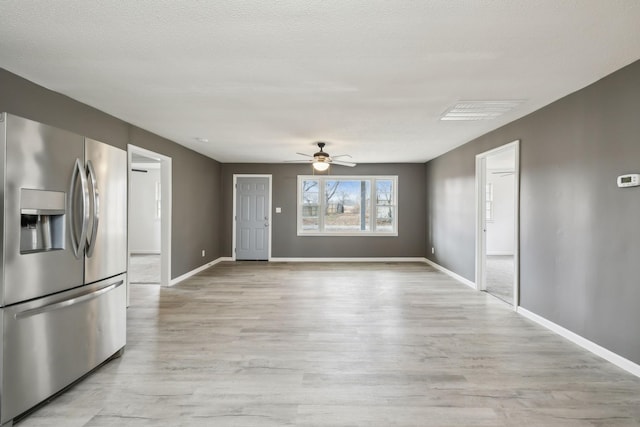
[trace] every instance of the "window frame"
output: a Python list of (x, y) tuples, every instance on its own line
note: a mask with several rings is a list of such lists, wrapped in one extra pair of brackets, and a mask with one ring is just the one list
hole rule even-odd
[[(296, 199), (297, 207), (296, 211), (297, 223), (297, 236), (330, 236), (334, 237), (347, 236), (367, 236), (376, 237), (386, 236), (393, 237), (398, 236), (398, 223), (399, 219), (398, 196), (398, 175), (298, 175), (297, 180), (297, 194)], [(325, 181), (369, 181), (370, 192), (367, 208), (369, 212), (369, 230), (355, 231), (329, 231), (325, 230), (326, 199), (325, 194)], [(303, 183), (310, 180), (319, 181), (318, 196), (318, 226), (319, 230), (305, 230), (302, 228), (303, 224), (303, 217), (302, 215), (304, 206), (303, 195)], [(376, 230), (377, 222), (377, 210), (378, 206), (383, 206), (377, 203), (377, 190), (376, 181), (392, 181), (392, 199), (388, 205), (394, 213), (391, 231), (380, 231)]]
[(494, 222), (494, 196), (493, 198), (494, 188), (493, 183), (487, 183), (485, 191), (485, 220), (488, 224)]

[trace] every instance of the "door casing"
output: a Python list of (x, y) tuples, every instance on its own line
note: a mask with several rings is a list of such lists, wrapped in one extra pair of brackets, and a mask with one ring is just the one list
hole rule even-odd
[[(171, 255), (172, 191), (172, 158), (128, 143), (128, 157), (129, 189), (128, 193), (131, 198), (131, 181), (130, 176), (131, 172), (132, 156), (134, 152), (141, 155), (158, 160), (160, 165), (161, 211), (161, 273), (160, 282), (161, 286), (171, 286)], [(127, 278), (127, 305), (129, 305), (129, 278)], [(129, 251), (127, 259), (129, 260), (131, 255)], [(129, 201), (128, 206), (132, 205)]]
[(486, 192), (487, 172), (486, 161), (488, 157), (510, 149), (514, 150), (515, 163), (514, 168), (514, 260), (513, 309), (517, 310), (520, 301), (519, 288), (519, 223), (520, 207), (519, 197), (520, 175), (519, 153), (520, 139), (477, 155), (476, 156), (476, 255), (475, 259), (476, 267), (475, 277), (476, 289), (480, 291), (486, 290), (486, 232), (485, 228), (486, 216)]

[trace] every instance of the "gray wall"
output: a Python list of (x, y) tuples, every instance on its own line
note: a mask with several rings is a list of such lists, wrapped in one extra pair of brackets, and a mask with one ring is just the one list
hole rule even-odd
[(311, 175), (311, 166), (304, 164), (222, 164), (223, 203), (226, 207), (221, 225), (221, 252), (226, 256), (231, 256), (233, 224), (232, 214), (233, 192), (233, 174), (272, 174), (273, 207), (282, 207), (282, 213), (278, 214), (272, 213), (272, 256), (292, 258), (319, 257), (423, 257), (425, 250), (424, 242), (425, 222), (424, 164), (361, 164), (354, 168), (332, 166), (331, 175), (398, 175), (399, 232), (397, 237), (339, 237), (297, 236), (296, 200), (297, 190), (297, 175)]
[[(172, 278), (177, 277), (219, 257), (219, 253), (220, 183), (220, 164), (216, 161), (189, 150), (168, 140), (143, 130), (89, 106), (35, 84), (0, 68), (0, 111), (7, 112), (78, 133), (126, 150), (128, 143), (171, 157), (173, 166), (172, 235)], [(201, 249), (206, 249), (207, 257), (201, 258)]]
[(427, 198), (427, 247), (436, 246), (436, 255), (426, 254), (430, 259), (474, 282), (475, 214), (475, 155), (517, 139), (521, 139), (520, 226), (520, 284), (521, 306), (602, 346), (636, 363), (640, 363), (640, 340), (635, 327), (640, 323), (640, 187), (618, 190), (615, 178), (622, 173), (640, 172), (640, 65), (639, 61), (530, 115), (498, 129), (427, 163), (426, 168)]

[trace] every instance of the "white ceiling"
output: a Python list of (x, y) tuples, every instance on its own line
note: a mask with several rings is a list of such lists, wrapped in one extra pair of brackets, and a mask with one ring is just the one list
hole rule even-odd
[[(298, 158), (295, 152), (315, 152), (314, 141), (328, 141), (326, 151), (334, 155), (350, 153), (354, 162), (423, 162), (581, 88), (640, 58), (640, 0), (421, 0), (225, 1), (187, 0), (1, 0), (0, 5), (0, 67), (223, 162), (278, 162)], [(448, 107), (460, 100), (526, 100), (516, 110), (496, 120), (469, 122), (450, 122), (438, 120)]]

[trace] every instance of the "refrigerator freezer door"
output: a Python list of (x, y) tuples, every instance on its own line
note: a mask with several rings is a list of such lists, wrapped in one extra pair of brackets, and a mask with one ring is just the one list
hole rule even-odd
[(74, 161), (84, 158), (83, 137), (72, 133), (8, 114), (3, 114), (4, 119), (0, 125), (0, 149), (5, 156), (4, 163), (5, 174), (0, 178), (4, 192), (4, 208), (0, 212), (4, 217), (3, 243), (2, 248), (4, 252), (3, 278), (0, 282), (0, 306), (7, 305), (72, 288), (83, 284), (83, 260), (74, 256), (69, 235), (69, 192), (73, 170)]
[(85, 262), (85, 283), (90, 283), (125, 272), (127, 263), (127, 156), (125, 151), (97, 141), (85, 138), (86, 166), (89, 182), (92, 215), (89, 227), (87, 242), (87, 256)]
[(50, 296), (0, 309), (0, 324), (4, 324), (3, 359), (0, 392), (2, 399), (0, 409), (0, 426), (4, 424), (70, 384), (106, 360), (126, 345), (126, 303), (125, 274), (108, 280)]

